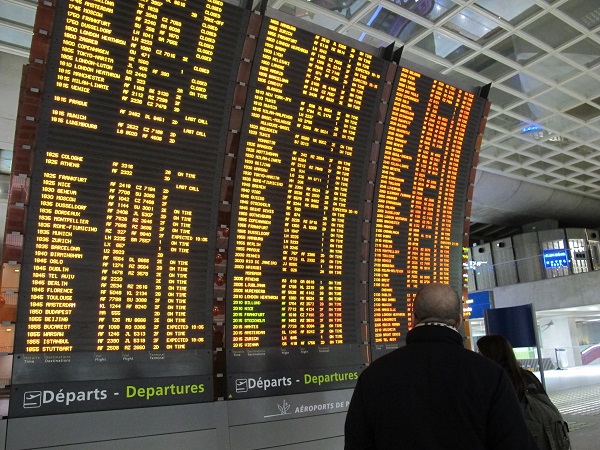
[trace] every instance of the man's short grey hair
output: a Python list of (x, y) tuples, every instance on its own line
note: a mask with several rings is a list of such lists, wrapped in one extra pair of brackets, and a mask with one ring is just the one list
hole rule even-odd
[(455, 327), (460, 326), (462, 313), (460, 298), (452, 286), (445, 284), (437, 283), (433, 283), (420, 288), (416, 295), (414, 303), (414, 314), (417, 323), (438, 322), (446, 324)]

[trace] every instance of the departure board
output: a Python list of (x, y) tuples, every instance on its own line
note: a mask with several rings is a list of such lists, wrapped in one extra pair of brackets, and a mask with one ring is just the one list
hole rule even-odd
[(486, 100), (475, 95), (407, 68), (400, 67), (386, 125), (385, 138), (379, 160), (378, 178), (376, 184), (375, 217), (372, 232), (372, 276), (370, 332), (373, 359), (403, 344), (406, 332), (412, 327), (413, 299), (419, 287), (432, 282), (451, 284), (458, 292), (462, 292), (462, 250), (467, 192), (476, 144)]
[(365, 190), (369, 157), (382, 89), (381, 78), (388, 62), (351, 46), (274, 19), (264, 19), (258, 40), (238, 159), (230, 241), (230, 257), (228, 271), (227, 355), (228, 397), (237, 398), (352, 387), (366, 357), (359, 302), (361, 257), (360, 252)]
[(213, 307), (218, 208), (225, 139), (239, 63), (249, 12), (217, 0), (185, 1), (171, 0), (126, 2), (73, 0), (56, 3), (36, 145), (19, 297), (14, 359), (12, 416), (18, 416), (208, 401), (213, 400)]
[(402, 65), (393, 49), (375, 49), (271, 10), (268, 16), (216, 0), (141, 0), (135, 1), (67, 0), (39, 3), (37, 24), (53, 24), (49, 31), (36, 26), (31, 63), (46, 79), (21, 104), (40, 103), (34, 127), (26, 129), (33, 156), (18, 299), (14, 359), (9, 416), (16, 417), (257, 397), (351, 388), (367, 363), (402, 344), (411, 323), (413, 297), (420, 285), (437, 281), (462, 287), (463, 232), (474, 154), (481, 137), (485, 99)]

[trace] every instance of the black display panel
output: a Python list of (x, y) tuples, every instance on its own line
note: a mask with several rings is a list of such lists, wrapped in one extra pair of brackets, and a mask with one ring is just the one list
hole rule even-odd
[(345, 44), (273, 19), (265, 18), (258, 36), (235, 176), (227, 281), (227, 374), (229, 399), (352, 387), (366, 358), (366, 315), (359, 300), (364, 259), (360, 253), (369, 160), (383, 84), (381, 79), (389, 64), (384, 60)]
[(412, 301), (418, 287), (434, 280), (462, 287), (463, 237), (469, 182), (485, 99), (374, 55), (374, 49), (314, 32), (215, 0), (114, 2), (73, 0), (56, 2), (35, 149), (20, 280), (10, 412), (11, 417), (210, 401), (217, 397), (244, 398), (353, 387), (364, 364), (403, 344), (405, 332), (411, 327)]
[(249, 13), (219, 0), (115, 2), (74, 0), (57, 2), (35, 154), (20, 286), (10, 416), (20, 416), (213, 400), (212, 334), (213, 330), (214, 263), (218, 222), (218, 203), (226, 135), (236, 75)]
[(432, 282), (451, 284), (458, 292), (462, 292), (464, 226), (469, 183), (481, 120), (487, 100), (407, 68), (399, 67), (386, 123), (385, 137), (380, 154), (376, 185), (374, 225), (371, 230), (372, 272), (372, 284), (370, 296), (370, 337), (373, 359), (404, 344), (405, 334), (412, 326), (412, 303), (419, 287)]

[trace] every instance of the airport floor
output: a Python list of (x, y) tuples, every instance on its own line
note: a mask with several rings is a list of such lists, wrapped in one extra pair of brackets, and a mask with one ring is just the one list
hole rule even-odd
[(561, 370), (550, 370), (544, 372), (547, 392), (569, 425), (571, 441), (571, 450), (600, 450), (600, 364), (590, 364), (592, 365), (568, 368)]

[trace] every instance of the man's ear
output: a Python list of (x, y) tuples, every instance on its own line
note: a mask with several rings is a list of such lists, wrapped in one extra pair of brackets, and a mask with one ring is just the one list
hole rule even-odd
[(456, 327), (458, 329), (460, 328), (463, 322), (463, 318), (462, 314), (460, 315), (459, 315)]

